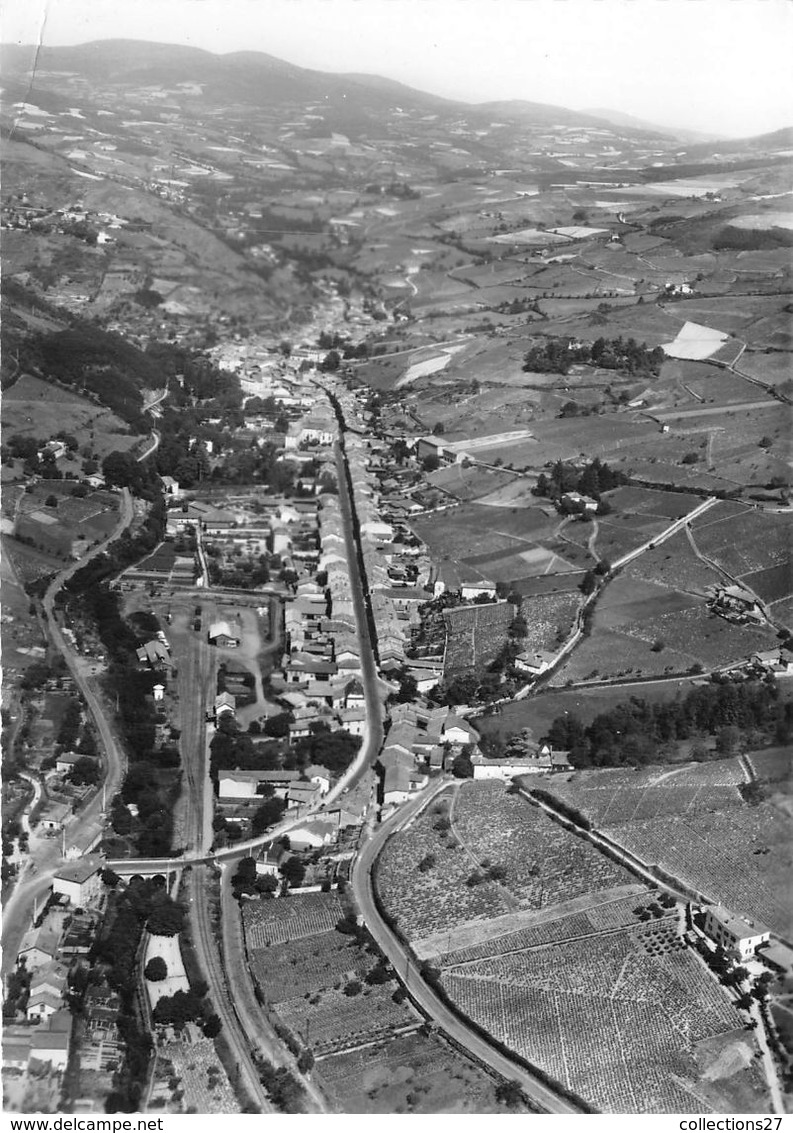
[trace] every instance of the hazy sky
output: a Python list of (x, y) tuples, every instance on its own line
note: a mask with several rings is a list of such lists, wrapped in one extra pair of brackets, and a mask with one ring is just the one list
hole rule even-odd
[(303, 66), (327, 70), (377, 73), (441, 95), (473, 101), (519, 98), (577, 108), (608, 107), (662, 124), (734, 136), (754, 134), (793, 124), (793, 2), (789, 0), (3, 0), (2, 41), (68, 44), (118, 37), (187, 44), (218, 52), (260, 50)]

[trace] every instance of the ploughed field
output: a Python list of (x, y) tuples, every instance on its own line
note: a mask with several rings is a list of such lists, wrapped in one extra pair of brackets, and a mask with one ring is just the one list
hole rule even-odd
[[(769, 1102), (756, 1058), (755, 1040), (727, 992), (684, 944), (682, 909), (589, 843), (558, 824), (525, 797), (499, 782), (468, 781), (438, 797), (428, 809), (388, 840), (377, 862), (375, 883), (382, 907), (416, 954), (433, 967), (445, 995), (467, 1017), (562, 1088), (602, 1112), (739, 1112), (766, 1112)], [(716, 787), (740, 799), (735, 784), (742, 774), (735, 760), (714, 781), (682, 768), (677, 789), (693, 806)], [(557, 778), (528, 776), (525, 782), (556, 786)]]

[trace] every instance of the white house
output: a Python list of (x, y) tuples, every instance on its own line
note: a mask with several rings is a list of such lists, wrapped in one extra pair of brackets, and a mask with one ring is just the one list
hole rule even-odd
[(312, 784), (319, 787), (321, 796), (326, 794), (330, 791), (331, 779), (330, 772), (324, 766), (312, 764), (306, 768), (304, 773)]
[(214, 712), (216, 720), (219, 720), (222, 716), (227, 715), (235, 716), (236, 710), (236, 700), (234, 696), (225, 691), (216, 696), (214, 704)]
[(482, 580), (477, 582), (463, 583), (461, 587), (461, 595), (464, 600), (474, 600), (483, 596), (495, 600), (496, 596), (496, 584), (488, 580)]
[(53, 876), (52, 893), (64, 895), (74, 907), (85, 907), (96, 903), (102, 892), (101, 872), (103, 867), (103, 859), (98, 856), (86, 856), (61, 867)]
[(539, 676), (551, 668), (556, 659), (556, 655), (546, 651), (525, 651), (516, 657), (514, 663), (517, 669), (532, 676)]
[(770, 941), (770, 932), (764, 925), (744, 919), (720, 905), (706, 907), (704, 931), (712, 940), (734, 958), (743, 961), (752, 957), (759, 945)]
[(440, 735), (441, 743), (453, 743), (466, 744), (478, 742), (481, 734), (464, 720), (450, 712), (443, 724)]

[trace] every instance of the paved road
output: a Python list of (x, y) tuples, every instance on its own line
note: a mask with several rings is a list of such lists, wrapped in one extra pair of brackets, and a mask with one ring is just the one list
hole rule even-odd
[(746, 412), (757, 409), (766, 409), (772, 407), (775, 400), (769, 397), (763, 400), (744, 403), (727, 404), (720, 406), (710, 406), (686, 410), (673, 410), (653, 411), (652, 415), (660, 421), (718, 415), (726, 415), (738, 411)]
[(719, 502), (715, 497), (709, 497), (689, 513), (674, 522), (665, 530), (649, 539), (639, 547), (612, 563), (612, 570), (623, 567), (650, 549), (659, 545), (684, 528), (695, 519)]
[(363, 846), (355, 860), (352, 878), (353, 891), (368, 929), (419, 1006), (449, 1035), (467, 1051), (508, 1080), (517, 1081), (526, 1095), (546, 1112), (567, 1114), (587, 1112), (571, 1101), (558, 1095), (535, 1074), (503, 1054), (448, 1007), (421, 977), (418, 964), (410, 955), (406, 947), (380, 915), (374, 897), (372, 875), (374, 863), (388, 837), (401, 828), (448, 783), (441, 779), (401, 808), (379, 828), (376, 834)]

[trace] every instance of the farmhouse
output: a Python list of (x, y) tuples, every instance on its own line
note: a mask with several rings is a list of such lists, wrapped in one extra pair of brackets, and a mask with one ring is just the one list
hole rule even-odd
[(517, 656), (514, 663), (516, 668), (520, 671), (536, 677), (548, 671), (556, 660), (556, 654), (541, 650), (536, 652), (525, 651)]
[(260, 876), (278, 876), (281, 866), (291, 856), (282, 844), (276, 843), (270, 843), (263, 847), (256, 861), (256, 873)]
[(761, 623), (764, 619), (762, 609), (758, 600), (754, 594), (739, 585), (732, 585), (727, 587), (716, 587), (712, 589), (710, 605), (712, 610), (726, 619), (741, 622)]
[(218, 647), (225, 648), (235, 648), (239, 646), (241, 642), (241, 638), (238, 631), (235, 632), (228, 621), (216, 621), (210, 627), (208, 633), (208, 639), (210, 643)]
[(53, 877), (52, 892), (64, 896), (74, 907), (82, 907), (96, 903), (101, 893), (101, 871), (103, 867), (103, 859), (97, 856), (82, 858), (60, 868)]
[(299, 779), (299, 771), (222, 770), (219, 774), (218, 783), (218, 795), (220, 799), (254, 799), (258, 797), (258, 786), (266, 784), (273, 786), (276, 796), (285, 797), (289, 785)]
[(154, 639), (147, 642), (141, 646), (135, 651), (138, 659), (141, 664), (147, 664), (154, 669), (171, 664), (169, 651), (166, 645), (162, 641)]
[(215, 697), (214, 708), (215, 719), (219, 720), (222, 716), (227, 715), (235, 716), (236, 708), (236, 700), (234, 696), (225, 691)]
[(464, 744), (470, 744), (478, 742), (481, 734), (464, 720), (450, 712), (442, 726), (440, 737), (441, 743)]
[(740, 960), (745, 960), (753, 956), (759, 945), (766, 943), (770, 940), (770, 931), (762, 925), (742, 918), (732, 913), (723, 906), (718, 905), (706, 907), (704, 932), (727, 953)]
[(564, 493), (560, 501), (563, 510), (580, 512), (582, 511), (586, 514), (596, 512), (598, 505), (597, 501), (591, 498), (574, 491)]

